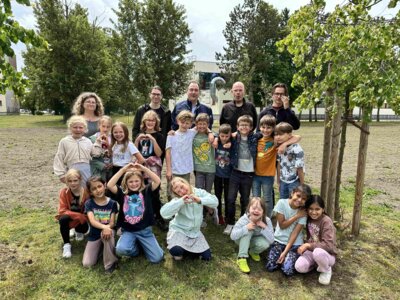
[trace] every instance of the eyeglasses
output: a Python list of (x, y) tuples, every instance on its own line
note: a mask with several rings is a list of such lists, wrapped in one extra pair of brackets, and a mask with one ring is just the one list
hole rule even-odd
[(237, 127), (252, 127), (248, 124), (241, 124)]
[(285, 93), (273, 93), (273, 96), (279, 96), (282, 97), (280, 96), (285, 96)]

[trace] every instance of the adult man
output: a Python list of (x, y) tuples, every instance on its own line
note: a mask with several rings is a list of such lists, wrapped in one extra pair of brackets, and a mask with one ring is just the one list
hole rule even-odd
[[(276, 119), (276, 123), (285, 122), (289, 123), (293, 128), (295, 130), (299, 129), (300, 125), (300, 122), (293, 111), (290, 108), (288, 93), (288, 89), (285, 83), (276, 83), (272, 89), (272, 95), (273, 103), (262, 110), (259, 117), (259, 121), (264, 115), (268, 114), (273, 115)], [(257, 130), (259, 130), (259, 126), (257, 126)]]
[(171, 126), (171, 113), (168, 108), (161, 104), (162, 96), (162, 89), (158, 86), (154, 86), (151, 90), (149, 95), (150, 99), (150, 103), (147, 103), (139, 107), (137, 111), (133, 122), (132, 137), (132, 141), (136, 141), (135, 140), (137, 136), (140, 131), (140, 127), (142, 118), (145, 113), (150, 110), (154, 110), (160, 118), (160, 124), (161, 132), (166, 140), (167, 135), (170, 130)]
[(232, 87), (231, 91), (233, 95), (233, 101), (225, 104), (222, 109), (220, 119), (220, 125), (227, 123), (231, 126), (233, 132), (237, 132), (237, 121), (240, 116), (246, 115), (250, 115), (253, 120), (253, 128), (255, 128), (257, 120), (257, 114), (256, 109), (253, 103), (248, 102), (244, 99), (245, 89), (243, 82), (235, 82)]
[[(181, 111), (186, 110), (192, 112), (196, 118), (199, 113), (206, 113), (209, 117), (209, 128), (212, 129), (213, 119), (213, 114), (211, 108), (203, 104), (198, 100), (200, 92), (199, 84), (195, 81), (191, 81), (188, 87), (187, 92), (187, 101), (182, 101), (176, 104), (173, 111), (171, 116), (172, 120), (172, 130), (178, 130), (178, 125), (176, 121), (176, 117)], [(192, 128), (194, 126), (194, 122), (193, 124)]]

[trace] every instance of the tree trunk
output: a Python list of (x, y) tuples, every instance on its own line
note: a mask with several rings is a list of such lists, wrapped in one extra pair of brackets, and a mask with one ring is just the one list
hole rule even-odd
[[(363, 118), (361, 129), (360, 138), (358, 158), (356, 183), (355, 198), (353, 211), (352, 234), (358, 237), (360, 230), (360, 224), (362, 208), (362, 201), (364, 185), (365, 172), (367, 152), (368, 145), (369, 127), (368, 119), (366, 115), (363, 115)], [(366, 112), (363, 110), (363, 114)], [(368, 112), (370, 113), (372, 109)]]
[(342, 101), (340, 96), (335, 93), (334, 100), (336, 111), (334, 116), (332, 120), (331, 141), (331, 146), (329, 164), (328, 185), (326, 202), (327, 204), (326, 211), (329, 216), (333, 219), (335, 218), (335, 204), (336, 184), (338, 165), (339, 145), (341, 128), (342, 106)]
[(318, 104), (315, 104), (314, 107), (314, 121), (317, 122), (318, 121), (317, 112), (317, 108)]
[[(325, 203), (326, 204), (327, 197), (329, 169), (329, 160), (331, 148), (331, 128), (332, 128), (330, 123), (331, 119), (331, 109), (332, 101), (330, 97), (329, 97), (325, 104), (325, 112), (324, 131), (323, 152), (322, 159), (321, 182), (320, 190), (321, 196)], [(327, 93), (331, 97), (332, 92), (328, 91)]]
[(380, 122), (380, 105), (377, 110), (377, 122)]
[(312, 120), (312, 109), (309, 109), (309, 121), (311, 124)]
[(347, 124), (347, 120), (349, 119), (350, 113), (349, 104), (349, 100), (350, 92), (346, 90), (345, 101), (345, 106), (344, 117), (342, 123), (339, 154), (338, 161), (338, 166), (336, 183), (335, 202), (335, 220), (339, 221), (341, 217), (340, 212), (340, 193), (341, 179), (343, 164), (344, 152), (346, 144)]

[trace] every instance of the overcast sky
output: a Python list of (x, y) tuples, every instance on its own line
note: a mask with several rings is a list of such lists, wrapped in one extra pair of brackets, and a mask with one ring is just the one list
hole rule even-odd
[[(235, 6), (243, 2), (243, 0), (175, 0), (175, 2), (183, 5), (186, 9), (187, 21), (190, 27), (193, 32), (191, 36), (192, 43), (188, 46), (192, 51), (189, 56), (193, 56), (197, 60), (215, 61), (215, 52), (221, 52), (225, 42), (222, 32), (225, 28), (226, 23), (229, 19), (229, 14)], [(89, 18), (92, 20), (97, 17), (102, 27), (112, 27), (111, 23), (109, 19), (116, 19), (115, 15), (112, 10), (118, 7), (118, 0), (84, 0), (80, 1), (68, 0), (72, 3), (79, 3), (89, 11)], [(12, 0), (12, 7), (15, 18), (19, 21), (22, 26), (29, 28), (35, 28), (35, 19), (31, 7), (22, 6)], [(286, 7), (292, 13), (303, 5), (308, 4), (310, 0), (271, 0), (266, 2), (268, 2), (280, 11)], [(373, 14), (390, 18), (396, 13), (391, 10), (386, 9), (389, 0), (384, 0), (374, 8)], [(20, 43), (13, 48), (16, 52), (18, 69), (23, 65), (21, 53), (26, 47)], [(347, 2), (346, 0), (328, 0), (327, 10), (332, 10), (336, 5), (340, 5)]]

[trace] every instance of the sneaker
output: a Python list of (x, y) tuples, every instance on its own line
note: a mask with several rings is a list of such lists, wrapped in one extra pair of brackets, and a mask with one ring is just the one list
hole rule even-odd
[(254, 260), (252, 261), (258, 262), (262, 259), (261, 258), (259, 254), (253, 253), (249, 253), (249, 256)]
[(238, 265), (240, 270), (244, 273), (250, 273), (250, 269), (247, 263), (247, 259), (245, 258), (240, 258), (238, 259), (237, 260), (237, 265)]
[(66, 243), (65, 245), (64, 243), (63, 250), (63, 258), (71, 258), (72, 255), (71, 250), (71, 245), (70, 243)]
[(69, 234), (70, 238), (73, 238), (75, 235), (75, 229), (73, 228), (69, 230)]
[(119, 263), (115, 262), (111, 265), (112, 266), (104, 271), (106, 272), (104, 273), (109, 274), (113, 273), (116, 268), (117, 268), (118, 264)]
[(218, 216), (219, 220), (219, 225), (225, 225), (224, 217), (222, 216)]
[(321, 272), (319, 278), (319, 283), (325, 285), (329, 285), (330, 283), (331, 278), (332, 274), (332, 270), (327, 271), (329, 272)]
[(233, 228), (233, 225), (228, 224), (223, 232), (224, 234), (229, 235), (230, 235), (231, 232)]
[(213, 214), (211, 215), (213, 223), (216, 225), (220, 224), (219, 223), (218, 210), (216, 207), (213, 211)]
[(84, 240), (84, 235), (83, 233), (75, 232), (75, 239), (76, 241), (80, 241)]
[(173, 259), (176, 261), (181, 261), (183, 258), (183, 256), (173, 256)]

